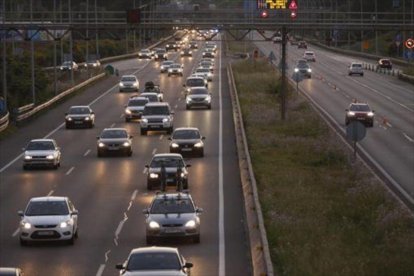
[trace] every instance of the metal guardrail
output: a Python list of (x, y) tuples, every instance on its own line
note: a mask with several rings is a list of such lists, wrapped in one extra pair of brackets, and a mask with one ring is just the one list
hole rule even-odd
[(9, 124), (9, 113), (8, 111), (5, 115), (0, 118), (0, 132), (1, 132), (5, 129), (6, 129)]

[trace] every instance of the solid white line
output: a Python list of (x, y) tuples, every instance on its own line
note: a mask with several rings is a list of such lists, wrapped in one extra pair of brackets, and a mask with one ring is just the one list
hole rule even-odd
[(143, 172), (141, 173), (146, 174), (147, 170), (147, 168), (144, 168)]
[(131, 197), (131, 201), (134, 201), (137, 195), (138, 191), (139, 190), (135, 190), (132, 195)]
[(90, 152), (90, 149), (88, 149), (84, 154), (83, 156), (87, 156)]
[(152, 156), (153, 155), (157, 152), (157, 149), (155, 147), (152, 152)]
[(163, 133), (159, 138), (159, 140), (162, 140), (164, 136)]
[(112, 123), (110, 127), (113, 128), (116, 124), (114, 122), (113, 125)]
[(69, 176), (70, 172), (71, 174), (74, 169), (74, 167), (71, 167), (66, 173), (67, 176), (68, 174)]
[(20, 233), (20, 228), (15, 229), (17, 230), (12, 234), (12, 237), (14, 237)]
[(1, 173), (14, 163), (21, 158), (23, 157), (21, 156), (25, 155), (23, 153), (21, 154), (7, 164), (2, 168), (0, 169), (0, 173)]
[(410, 137), (405, 133), (403, 133), (403, 134), (407, 140), (411, 141), (409, 142), (414, 142), (414, 139), (413, 139)]
[(109, 256), (108, 256), (111, 251), (112, 250), (107, 250), (109, 251), (105, 252), (105, 262), (107, 262), (109, 258)]
[[(219, 219), (218, 223), (219, 227), (219, 271), (219, 276), (225, 276), (225, 240), (224, 217), (224, 200), (223, 177), (223, 127), (222, 104), (222, 81), (221, 77), (222, 71), (221, 72), (222, 63), (221, 48), (220, 50), (219, 63), (219, 169)], [(220, 48), (222, 47), (222, 44), (220, 42)]]
[(105, 264), (101, 264), (96, 275), (97, 276), (101, 276), (102, 275), (106, 265)]
[(47, 197), (51, 196), (54, 192), (54, 190), (51, 190), (47, 195)]

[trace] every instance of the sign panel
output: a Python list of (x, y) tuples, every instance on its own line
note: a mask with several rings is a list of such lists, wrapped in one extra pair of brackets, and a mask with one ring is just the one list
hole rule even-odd
[(365, 125), (360, 122), (356, 121), (353, 121), (349, 123), (349, 124), (346, 128), (346, 135), (348, 139), (352, 141), (357, 142), (361, 140), (365, 137), (366, 133), (366, 129)]
[(286, 9), (288, 0), (257, 0), (257, 8), (260, 9)]
[(414, 49), (414, 39), (410, 38), (406, 40), (405, 43), (406, 48), (410, 49)]
[(296, 10), (298, 8), (296, 3), (295, 0), (292, 0), (290, 4), (289, 5), (289, 9), (292, 10)]

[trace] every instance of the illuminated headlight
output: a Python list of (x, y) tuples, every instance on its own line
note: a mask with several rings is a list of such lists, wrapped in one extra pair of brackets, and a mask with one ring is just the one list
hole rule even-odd
[(69, 221), (62, 222), (59, 224), (60, 228), (65, 228), (72, 224), (74, 222), (71, 220), (67, 220)]
[(165, 123), (169, 122), (169, 119), (168, 118), (164, 118), (163, 121), (163, 123)]
[(156, 179), (160, 176), (156, 173), (150, 173), (149, 177), (150, 175), (150, 178), (155, 179)]
[(84, 119), (85, 121), (89, 121), (90, 119), (90, 117), (85, 117)]
[(189, 103), (193, 100), (189, 97), (186, 98), (186, 103)]
[(128, 142), (124, 142), (123, 145), (125, 147), (129, 147), (130, 145), (130, 143)]
[(165, 66), (162, 65), (160, 68), (162, 69), (160, 70), (165, 70)]
[(208, 102), (211, 102), (211, 96), (207, 96), (204, 100)]
[(102, 148), (103, 147), (105, 147), (105, 144), (101, 142), (99, 142), (98, 146)]
[(172, 72), (173, 70), (169, 68), (168, 71), (168, 72)]
[(136, 82), (134, 83), (133, 84), (134, 87), (138, 87), (138, 82)]
[(54, 155), (48, 155), (47, 154), (46, 159), (51, 160), (53, 160), (55, 158)]
[(142, 117), (141, 122), (147, 124), (148, 123), (148, 119), (144, 118), (143, 119)]
[(31, 160), (32, 158), (32, 156), (26, 155), (25, 158), (25, 160)]
[(348, 115), (351, 116), (355, 116), (355, 112), (350, 111), (349, 113), (348, 111)]
[(374, 113), (372, 112), (368, 112), (367, 116), (372, 117), (374, 116)]
[(125, 110), (126, 115), (127, 114), (131, 114), (131, 110), (127, 108)]
[(120, 83), (119, 84), (120, 87), (124, 87), (124, 85), (122, 82)]
[(180, 175), (181, 178), (184, 178), (185, 177), (185, 173), (183, 171)]
[(22, 222), (21, 224), (24, 229), (30, 229), (31, 228), (31, 224), (27, 222)]
[(93, 65), (93, 67), (97, 67), (98, 66), (95, 62)]
[(157, 222), (153, 221), (152, 220), (149, 224), (149, 227), (152, 229), (156, 229), (160, 228), (160, 226)]
[(309, 68), (307, 71), (310, 73), (313, 71)]
[(181, 51), (181, 55), (184, 55), (184, 51)]
[(60, 70), (64, 70), (64, 66), (63, 68), (61, 65)]
[(173, 148), (177, 148), (180, 146), (176, 143), (172, 143), (171, 146)]
[(194, 228), (196, 226), (196, 222), (193, 220), (188, 221), (185, 225), (185, 227), (190, 228)]
[(296, 68), (295, 67), (294, 72), (298, 73), (296, 72), (299, 72), (299, 70), (300, 69)]
[(203, 147), (203, 143), (199, 142), (195, 144), (194, 147), (200, 148)]
[(71, 117), (67, 117), (68, 122), (69, 121), (72, 121), (72, 118)]

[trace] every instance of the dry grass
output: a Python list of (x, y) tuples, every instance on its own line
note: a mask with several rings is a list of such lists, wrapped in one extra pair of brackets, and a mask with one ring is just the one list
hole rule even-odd
[(287, 120), (281, 122), (279, 112), (277, 74), (265, 64), (243, 61), (233, 66), (248, 138), (249, 146), (260, 195), (273, 264), (278, 274), (285, 275), (414, 275), (414, 220), (410, 213), (395, 200), (376, 179), (360, 163), (354, 164), (350, 163), (351, 154), (302, 97), (290, 95)]

